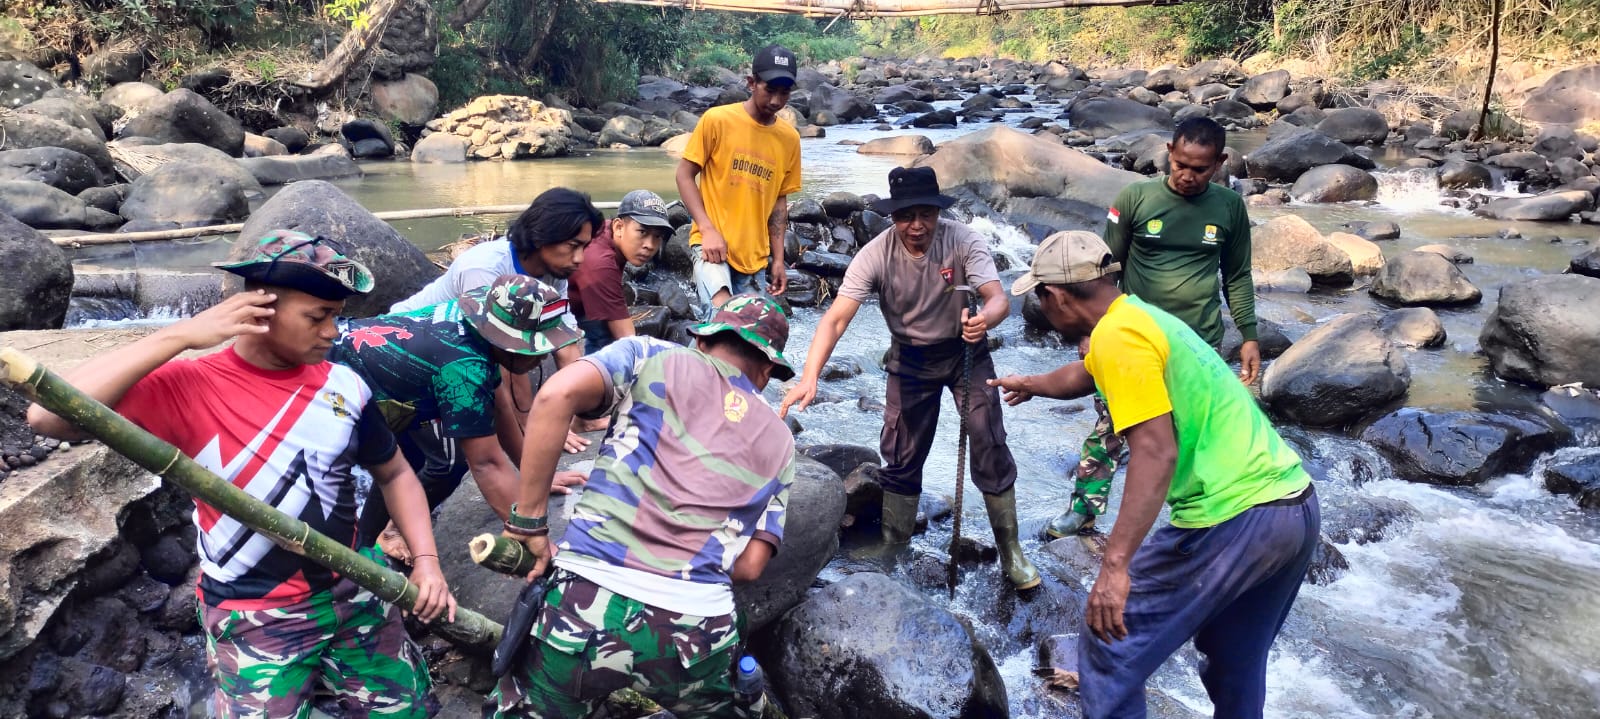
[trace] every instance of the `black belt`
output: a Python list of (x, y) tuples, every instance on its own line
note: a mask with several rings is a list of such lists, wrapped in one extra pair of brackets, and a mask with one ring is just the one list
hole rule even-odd
[(1314, 493), (1314, 483), (1307, 485), (1305, 489), (1293, 496), (1283, 498), (1255, 505), (1255, 507), (1294, 506), (1304, 504)]

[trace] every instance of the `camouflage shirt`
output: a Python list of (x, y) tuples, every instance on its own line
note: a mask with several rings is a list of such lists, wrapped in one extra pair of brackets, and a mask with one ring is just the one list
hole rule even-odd
[(341, 336), (328, 356), (329, 360), (352, 368), (374, 388), (379, 406), (393, 428), (401, 432), (419, 423), (439, 419), (444, 437), (469, 438), (494, 435), (494, 392), (500, 381), (500, 371), (491, 356), (491, 345), (463, 322), (456, 300), (414, 311), (343, 321)]
[(582, 565), (599, 563), (675, 581), (729, 586), (731, 566), (752, 537), (780, 546), (787, 501), (795, 470), (793, 437), (786, 426), (742, 372), (700, 351), (652, 338), (630, 336), (584, 358), (604, 374), (607, 398), (591, 417), (613, 414), (613, 423), (562, 542), (559, 563), (583, 575)]

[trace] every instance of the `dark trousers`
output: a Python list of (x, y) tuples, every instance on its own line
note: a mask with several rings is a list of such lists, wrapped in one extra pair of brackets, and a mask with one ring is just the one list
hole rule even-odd
[(579, 328), (584, 334), (585, 346), (584, 354), (593, 354), (611, 343), (616, 339), (612, 336), (608, 322), (600, 320), (580, 320), (578, 324)]
[[(468, 464), (459, 451), (459, 443), (453, 438), (444, 437), (439, 430), (439, 423), (431, 421), (396, 435), (397, 445), (422, 485), (431, 509), (437, 509), (459, 486), (468, 471)], [(371, 489), (361, 511), (358, 521), (358, 547), (367, 547), (373, 544), (391, 519), (380, 488), (375, 484)]]
[(1203, 659), (1199, 673), (1219, 719), (1250, 719), (1263, 716), (1267, 655), (1296, 597), (1320, 537), (1320, 508), (1312, 490), (1300, 501), (1277, 502), (1255, 507), (1215, 527), (1197, 529), (1161, 528), (1138, 549), (1130, 565), (1131, 590), (1123, 613), (1129, 636), (1108, 645), (1085, 630), (1078, 643), (1083, 716), (1088, 719), (1146, 717), (1145, 680), (1191, 636)]
[[(880, 452), (886, 462), (879, 475), (883, 490), (912, 496), (921, 493), (924, 463), (931, 449), (939, 419), (941, 394), (946, 387), (952, 392), (958, 408), (962, 406), (961, 373), (961, 341), (954, 340), (927, 348), (894, 343), (885, 359), (888, 378)], [(987, 347), (979, 343), (976, 347), (968, 381), (970, 396), (968, 412), (970, 471), (975, 486), (984, 494), (999, 494), (1013, 487), (1016, 476), (1016, 463), (1006, 444), (998, 391), (985, 383), (996, 376)]]

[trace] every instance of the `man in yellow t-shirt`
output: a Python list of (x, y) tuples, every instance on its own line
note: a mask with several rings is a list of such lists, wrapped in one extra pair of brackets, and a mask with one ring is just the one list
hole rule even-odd
[(698, 122), (676, 171), (676, 185), (693, 222), (690, 238), (697, 293), (708, 313), (735, 294), (756, 293), (782, 294), (786, 289), (784, 239), (787, 223), (787, 196), (801, 189), (800, 137), (794, 127), (776, 115), (787, 104), (796, 80), (797, 61), (793, 52), (774, 44), (756, 52), (747, 81), (750, 97), (744, 103), (713, 107)]
[[(1205, 658), (1200, 675), (1219, 717), (1250, 718), (1263, 716), (1267, 654), (1293, 603), (1319, 540), (1320, 510), (1308, 473), (1219, 355), (1182, 320), (1118, 289), (1115, 276), (1121, 269), (1105, 242), (1091, 232), (1073, 231), (1051, 235), (1038, 248), (1030, 271), (1013, 284), (1013, 295), (1035, 292), (1048, 322), (1071, 342), (1089, 335), (1089, 351), (1083, 360), (1046, 374), (990, 380), (1013, 406), (1034, 396), (1067, 399), (1097, 391), (1104, 396), (1115, 431), (1126, 437), (1130, 452), (1124, 496), (1086, 610), (1087, 631), (1079, 641), (1079, 663), (1084, 718), (1145, 716), (1145, 679), (1190, 638)], [(1144, 541), (1164, 502), (1171, 507), (1170, 523)]]

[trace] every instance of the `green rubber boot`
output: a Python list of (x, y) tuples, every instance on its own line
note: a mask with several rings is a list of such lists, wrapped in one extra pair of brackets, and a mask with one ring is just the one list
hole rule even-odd
[(1096, 516), (1078, 511), (1074, 508), (1070, 508), (1051, 521), (1045, 528), (1045, 532), (1049, 537), (1057, 539), (1084, 534), (1089, 534), (1094, 532)]
[(1002, 565), (1002, 571), (1018, 590), (1032, 589), (1041, 583), (1040, 574), (1025, 555), (1019, 541), (1019, 536), (1014, 487), (996, 495), (983, 494), (984, 499)]
[(882, 500), (882, 514), (881, 527), (883, 542), (890, 545), (903, 545), (909, 543), (915, 530), (920, 495), (908, 495), (885, 491)]

